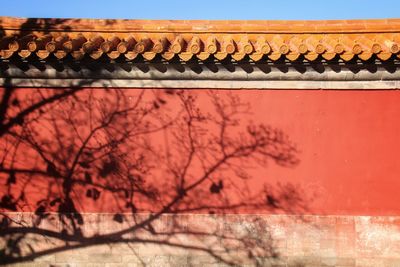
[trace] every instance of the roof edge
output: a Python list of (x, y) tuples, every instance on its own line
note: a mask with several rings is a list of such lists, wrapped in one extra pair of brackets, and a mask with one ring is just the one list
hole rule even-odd
[(395, 18), (391, 19), (347, 20), (134, 20), (112, 19), (89, 19), (35, 18), (0, 17), (0, 26), (2, 30), (27, 31), (59, 31), (70, 32), (83, 31), (88, 32), (92, 31), (97, 32), (160, 32), (189, 33), (359, 33), (400, 32), (400, 19)]

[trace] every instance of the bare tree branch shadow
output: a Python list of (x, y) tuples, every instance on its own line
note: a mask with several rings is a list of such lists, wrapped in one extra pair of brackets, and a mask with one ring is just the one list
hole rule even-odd
[[(280, 255), (276, 248), (266, 220), (257, 215), (247, 215), (245, 221), (232, 214), (249, 213), (281, 213), (302, 214), (307, 208), (307, 204), (295, 187), (289, 186), (255, 188), (249, 182), (252, 178), (249, 171), (272, 162), (286, 168), (293, 168), (299, 163), (298, 151), (285, 133), (270, 126), (250, 121), (243, 122), (243, 116), (252, 112), (249, 103), (243, 103), (238, 95), (227, 92), (220, 94), (216, 91), (201, 92), (182, 90), (123, 90), (119, 88), (95, 90), (83, 89), (94, 80), (86, 80), (68, 89), (16, 89), (11, 77), (4, 77), (0, 106), (0, 182), (2, 186), (0, 193), (0, 252), (1, 264), (26, 262), (55, 253), (105, 245), (127, 244), (133, 247), (137, 245), (154, 245), (194, 252), (210, 256), (216, 262), (232, 266), (252, 265), (261, 266), (279, 261)], [(36, 19), (29, 19), (23, 27), (48, 31), (52, 25)], [(195, 265), (189, 255), (184, 263)], [(136, 253), (144, 267), (146, 262)], [(108, 215), (95, 211), (110, 211)], [(25, 29), (24, 34), (32, 34)]]
[[(281, 131), (268, 126), (251, 123), (241, 130), (240, 115), (248, 111), (248, 105), (240, 102), (238, 95), (228, 93), (218, 95), (214, 90), (202, 95), (192, 91), (108, 90), (90, 90), (62, 91), (74, 93), (57, 102), (49, 102), (38, 110), (25, 116), (22, 124), (12, 124), (2, 136), (3, 150), (0, 170), (5, 187), (0, 203), (2, 209), (16, 212), (26, 210), (35, 211), (31, 219), (17, 221), (4, 214), (0, 234), (7, 244), (1, 255), (8, 263), (32, 260), (41, 256), (58, 252), (102, 244), (127, 243), (155, 244), (206, 252), (219, 261), (234, 265), (246, 258), (257, 260), (279, 257), (273, 246), (272, 238), (268, 236), (267, 223), (257, 216), (246, 216), (246, 222), (240, 222), (228, 214), (246, 212), (304, 212), (306, 205), (294, 187), (287, 185), (277, 188), (266, 187), (256, 191), (247, 182), (251, 177), (246, 171), (257, 164), (262, 166), (272, 161), (285, 167), (294, 167), (298, 162), (296, 149)], [(12, 90), (12, 97), (7, 96), (14, 105), (8, 108), (8, 114), (20, 114), (26, 110), (24, 106), (45, 99), (52, 99), (60, 94), (57, 90)], [(91, 231), (83, 211), (89, 206), (96, 210), (112, 210), (113, 214), (105, 218), (115, 224), (112, 231)], [(55, 240), (65, 244), (42, 250), (33, 247), (30, 240), (36, 236)], [(182, 224), (181, 220), (187, 213), (195, 213), (193, 221)], [(187, 244), (179, 240), (180, 235), (190, 240)], [(6, 115), (4, 125), (13, 120)], [(208, 107), (204, 113), (201, 106)]]

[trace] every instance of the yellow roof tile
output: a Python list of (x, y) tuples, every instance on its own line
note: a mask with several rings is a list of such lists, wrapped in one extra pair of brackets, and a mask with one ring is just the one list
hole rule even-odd
[(2, 33), (0, 41), (0, 55), (3, 59), (18, 56), (25, 58), (37, 57), (43, 60), (52, 56), (61, 59), (70, 56), (77, 60), (87, 56), (93, 59), (107, 57), (111, 59), (124, 58), (131, 61), (139, 56), (146, 60), (154, 60), (158, 55), (166, 60), (170, 60), (176, 57), (186, 61), (196, 58), (201, 61), (213, 57), (217, 60), (231, 59), (236, 60), (250, 59), (254, 61), (271, 60), (278, 60), (283, 57), (291, 61), (297, 60), (301, 56), (310, 61), (321, 59), (331, 60), (337, 57), (347, 60), (357, 57), (363, 60), (368, 60), (375, 55), (378, 59), (385, 60), (397, 55), (399, 58), (400, 42), (400, 19), (374, 20), (293, 21), (171, 21), (149, 20), (103, 20), (81, 19), (31, 19), (0, 17), (0, 28)]

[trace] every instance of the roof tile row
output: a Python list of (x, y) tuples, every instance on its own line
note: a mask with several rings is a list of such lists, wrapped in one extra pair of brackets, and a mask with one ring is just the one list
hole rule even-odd
[[(70, 57), (78, 61), (86, 56), (96, 59), (106, 56), (111, 59), (123, 58), (130, 60), (140, 57), (150, 61), (159, 56), (167, 60), (178, 57), (185, 62), (193, 58), (204, 60), (211, 58), (222, 60), (228, 58), (238, 61), (248, 57), (255, 62), (265, 59), (274, 61), (284, 58), (294, 61), (301, 57), (311, 61), (319, 59), (331, 60), (337, 57), (347, 61), (357, 57), (365, 61), (374, 56), (384, 61), (394, 56), (400, 57), (400, 20), (358, 21), (333, 21), (325, 22), (283, 21), (278, 22), (266, 21), (244, 21), (242, 25), (237, 20), (231, 24), (226, 21), (205, 22), (199, 21), (166, 21), (162, 22), (150, 21), (69, 20), (61, 21), (39, 19), (35, 21), (9, 18), (1, 18), (0, 24), (3, 34), (0, 40), (0, 55), (4, 60), (16, 56), (24, 58), (35, 57), (46, 59), (53, 56), (59, 59)], [(270, 27), (281, 27), (282, 33), (273, 32)]]

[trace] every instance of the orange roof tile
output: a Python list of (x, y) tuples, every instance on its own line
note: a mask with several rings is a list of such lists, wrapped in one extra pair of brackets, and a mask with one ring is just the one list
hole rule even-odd
[(16, 56), (24, 58), (34, 58), (45, 59), (53, 56), (59, 59), (70, 57), (77, 60), (87, 57), (98, 59), (105, 56), (111, 59), (124, 58), (129, 61), (138, 58), (149, 60), (161, 57), (168, 61), (177, 57), (184, 61), (195, 59), (202, 61), (213, 58), (217, 60), (231, 59), (237, 61), (248, 59), (255, 61), (270, 60), (275, 61), (283, 58), (292, 61), (302, 58), (309, 61), (320, 59), (331, 60), (339, 57), (346, 62), (356, 57), (364, 61), (376, 56), (379, 60), (386, 60), (395, 56), (400, 57), (400, 19), (374, 20), (307, 21), (169, 21), (147, 20), (100, 20), (78, 19), (29, 19), (2, 17), (0, 21), (0, 57), (6, 59)]

